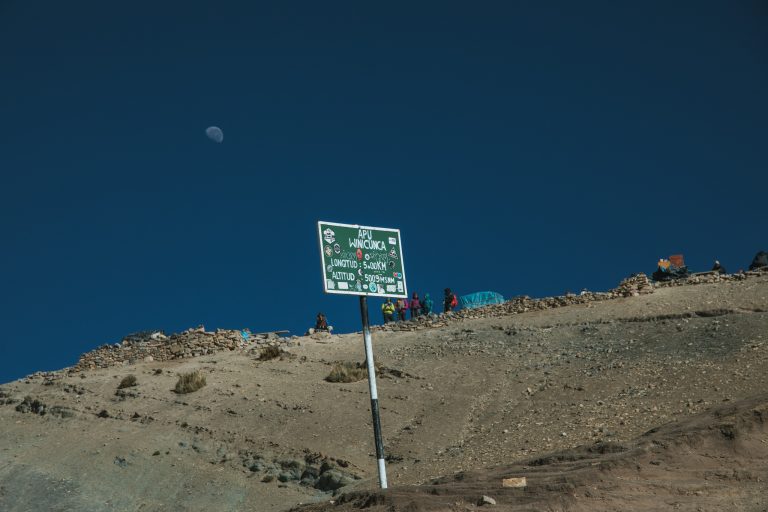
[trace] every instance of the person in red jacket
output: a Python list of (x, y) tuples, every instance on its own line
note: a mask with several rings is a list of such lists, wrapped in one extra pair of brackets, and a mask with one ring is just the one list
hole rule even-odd
[(413, 319), (420, 315), (421, 310), (421, 306), (418, 294), (414, 292), (411, 299), (410, 303), (411, 319)]
[(458, 305), (458, 301), (456, 295), (452, 292), (450, 288), (446, 288), (444, 291), (444, 313), (454, 310), (452, 309)]

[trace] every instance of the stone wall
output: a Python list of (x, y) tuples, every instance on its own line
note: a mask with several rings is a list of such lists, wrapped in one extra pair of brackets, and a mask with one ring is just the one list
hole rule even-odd
[(133, 364), (139, 361), (165, 361), (211, 354), (227, 350), (247, 349), (264, 345), (287, 345), (291, 341), (271, 333), (254, 335), (247, 330), (232, 330), (218, 329), (213, 332), (205, 331), (204, 327), (198, 327), (168, 336), (158, 331), (145, 336), (130, 335), (125, 337), (121, 343), (106, 344), (82, 355), (77, 363), (71, 370), (75, 372), (88, 369), (105, 368), (117, 365)]
[(768, 274), (768, 269), (755, 271), (743, 272), (732, 274), (721, 274), (714, 272), (696, 273), (684, 279), (674, 280), (654, 283), (657, 288), (663, 287), (680, 286), (715, 283), (729, 281), (741, 281), (753, 277)]
[[(444, 326), (462, 319), (473, 318), (490, 318), (535, 311), (546, 310), (565, 306), (630, 297), (653, 293), (656, 288), (671, 286), (680, 286), (732, 281), (739, 281), (752, 277), (768, 274), (768, 269), (761, 271), (745, 272), (734, 274), (700, 273), (681, 280), (666, 282), (651, 282), (644, 273), (635, 274), (623, 280), (618, 287), (607, 292), (594, 292), (584, 291), (578, 294), (533, 299), (527, 296), (517, 297), (503, 303), (472, 309), (465, 309), (454, 312), (435, 314), (401, 322), (393, 322), (385, 325), (373, 326), (371, 330), (394, 331), (410, 331)], [(443, 304), (435, 304), (441, 308)]]

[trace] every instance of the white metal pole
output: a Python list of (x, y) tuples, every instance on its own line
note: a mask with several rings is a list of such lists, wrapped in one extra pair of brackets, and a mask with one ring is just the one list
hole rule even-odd
[(364, 341), (370, 394), (371, 398), (371, 409), (373, 422), (377, 461), (380, 486), (383, 490), (387, 488), (387, 482), (383, 443), (381, 432), (375, 369), (372, 346), (367, 303), (367, 296), (360, 296), (360, 304), (363, 327)]

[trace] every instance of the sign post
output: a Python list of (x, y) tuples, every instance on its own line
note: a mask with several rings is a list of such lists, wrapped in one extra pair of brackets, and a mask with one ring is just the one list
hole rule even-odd
[(334, 294), (346, 294), (359, 296), (371, 405), (380, 488), (387, 489), (387, 481), (378, 402), (378, 397), (367, 301), (367, 296), (407, 298), (407, 291), (399, 229), (379, 228), (319, 221), (318, 226), (324, 282), (324, 292)]

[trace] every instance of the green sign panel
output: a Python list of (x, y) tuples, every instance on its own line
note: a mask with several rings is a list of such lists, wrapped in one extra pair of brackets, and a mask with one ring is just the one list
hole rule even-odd
[(325, 292), (329, 293), (391, 297), (407, 297), (407, 291), (401, 242), (399, 230), (319, 221), (318, 226)]

